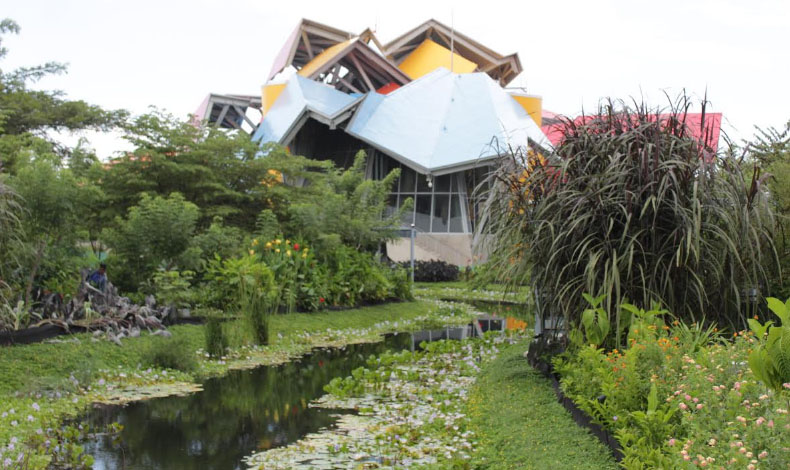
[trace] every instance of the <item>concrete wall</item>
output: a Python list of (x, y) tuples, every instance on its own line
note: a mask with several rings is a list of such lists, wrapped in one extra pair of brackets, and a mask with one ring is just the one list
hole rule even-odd
[[(472, 264), (472, 246), (473, 236), (469, 234), (461, 234), (417, 233), (415, 240), (415, 260), (427, 260), (438, 259), (463, 267)], [(387, 252), (389, 257), (395, 261), (410, 261), (410, 238), (403, 237), (387, 244)]]

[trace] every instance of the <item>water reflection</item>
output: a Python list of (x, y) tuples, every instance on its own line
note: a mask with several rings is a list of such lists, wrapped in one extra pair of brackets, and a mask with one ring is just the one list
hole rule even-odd
[(335, 377), (349, 375), (353, 369), (362, 366), (369, 355), (379, 354), (385, 350), (409, 348), (412, 340), (410, 335), (389, 336), (383, 343), (347, 346), (344, 350), (319, 350), (299, 361), (279, 366), (232, 372), (220, 378), (208, 380), (204, 385), (204, 391), (184, 397), (170, 397), (134, 403), (124, 407), (111, 407), (94, 410), (87, 419), (93, 429), (116, 422), (124, 425), (120, 445), (113, 444), (109, 437), (100, 437), (86, 444), (86, 450), (95, 457), (94, 470), (135, 469), (243, 469), (242, 458), (256, 451), (284, 445), (295, 441), (308, 433), (333, 424), (332, 411), (307, 407), (310, 401), (323, 395), (323, 386)]

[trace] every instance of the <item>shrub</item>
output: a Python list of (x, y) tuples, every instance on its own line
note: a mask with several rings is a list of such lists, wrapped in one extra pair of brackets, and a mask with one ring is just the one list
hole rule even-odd
[(193, 272), (189, 271), (168, 270), (158, 269), (154, 274), (150, 283), (152, 288), (151, 290), (160, 304), (179, 308), (191, 306), (194, 303), (196, 296), (195, 292), (191, 289), (191, 283)]
[(565, 316), (566, 324), (577, 324), (583, 307), (582, 293), (606, 294), (605, 310), (612, 314), (611, 325), (619, 325), (619, 310), (612, 308), (627, 300), (645, 306), (656, 300), (682, 318), (692, 319), (695, 312), (706, 311), (710, 320), (740, 329), (747, 325), (741, 310), (744, 290), (767, 285), (776, 264), (776, 251), (773, 244), (775, 221), (760, 168), (748, 168), (733, 155), (717, 156), (704, 121), (699, 132), (705, 139), (693, 139), (685, 113), (690, 104), (684, 96), (668, 110), (650, 109), (645, 104), (633, 106), (611, 101), (600, 107), (597, 116), (563, 123), (564, 138), (546, 160), (537, 154), (515, 153), (500, 165), (486, 210), (489, 217), (480, 234), (490, 239), (491, 257), (501, 280), (515, 283), (529, 277), (541, 294), (540, 309)]
[[(790, 448), (783, 444), (790, 422), (787, 406), (790, 390), (777, 383), (762, 380), (758, 371), (747, 366), (746, 358), (765, 347), (764, 328), (756, 337), (749, 332), (738, 332), (732, 342), (723, 341), (709, 328), (702, 328), (676, 321), (670, 327), (658, 321), (657, 308), (648, 312), (634, 308), (636, 317), (629, 329), (629, 348), (609, 351), (589, 345), (569, 349), (555, 360), (556, 370), (561, 376), (561, 385), (565, 394), (603, 426), (614, 432), (624, 451), (623, 467), (628, 469), (713, 467), (736, 468), (785, 468), (790, 458)], [(772, 308), (783, 312), (787, 307), (776, 300)]]
[(388, 271), (388, 277), (392, 286), (391, 295), (396, 298), (404, 300), (414, 300), (412, 289), (412, 285), (409, 270), (398, 267), (396, 267)]
[(171, 369), (190, 372), (196, 369), (197, 363), (195, 353), (184, 339), (178, 338), (152, 338), (152, 342), (146, 351), (143, 356), (143, 363), (164, 369)]
[(749, 365), (755, 376), (767, 386), (780, 393), (785, 388), (790, 388), (790, 299), (785, 303), (775, 298), (767, 298), (770, 310), (781, 320), (781, 325), (775, 325), (772, 320), (763, 325), (757, 319), (749, 319), (749, 326), (759, 342), (749, 356)]
[[(415, 267), (414, 280), (417, 282), (449, 282), (458, 280), (460, 272), (458, 266), (439, 260), (431, 260), (427, 261), (415, 261)], [(412, 267), (409, 260), (400, 264), (408, 270)]]
[(275, 278), (271, 269), (257, 257), (253, 251), (241, 256), (223, 259), (217, 255), (207, 266), (205, 275), (204, 296), (207, 305), (224, 311), (234, 311), (242, 308), (244, 299), (243, 294), (246, 285), (251, 286), (257, 286), (265, 291), (274, 289)]
[(198, 206), (186, 201), (179, 193), (174, 193), (165, 198), (158, 196), (151, 197), (144, 193), (138, 205), (130, 208), (126, 219), (116, 219), (116, 228), (104, 231), (102, 238), (113, 248), (116, 270), (116, 274), (113, 278), (113, 283), (123, 290), (135, 291), (151, 276), (158, 266), (164, 265), (169, 269), (189, 246), (199, 215)]

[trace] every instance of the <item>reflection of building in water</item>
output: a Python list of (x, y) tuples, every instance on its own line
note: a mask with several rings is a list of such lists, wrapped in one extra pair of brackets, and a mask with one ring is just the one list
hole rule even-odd
[[(210, 95), (198, 110), (197, 118), (219, 126), (247, 130), (260, 145), (275, 143), (288, 147), (292, 153), (320, 159), (332, 159), (339, 167), (349, 167), (359, 149), (368, 152), (368, 177), (381, 178), (396, 167), (403, 172), (389, 199), (392, 211), (411, 198), (414, 207), (404, 216), (403, 227), (413, 224), (418, 231), (417, 252), (419, 259), (439, 259), (465, 266), (471, 258), (472, 233), (481, 202), (472, 196), (475, 188), (484, 178), (494, 160), (510, 148), (547, 148), (551, 145), (540, 127), (541, 99), (504, 89), (523, 70), (518, 54), (502, 55), (436, 21), (430, 20), (385, 44), (368, 29), (357, 35), (303, 19), (285, 41), (264, 84), (260, 100), (244, 95)], [(388, 245), (388, 254), (397, 260), (408, 256), (408, 239)], [(252, 127), (252, 119), (261, 121)]]

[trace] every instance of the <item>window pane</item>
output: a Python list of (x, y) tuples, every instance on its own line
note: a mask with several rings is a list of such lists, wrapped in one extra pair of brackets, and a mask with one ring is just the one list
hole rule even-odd
[(400, 192), (405, 193), (413, 193), (415, 189), (415, 181), (416, 173), (411, 169), (404, 166), (403, 165), (400, 179), (401, 181)]
[[(405, 211), (402, 216), (402, 221), (405, 226), (410, 227), (411, 224), (414, 223), (414, 205), (412, 201), (411, 208)], [(403, 206), (406, 200), (411, 199), (413, 202), (413, 196), (405, 195), (399, 195), (399, 208)]]
[(451, 175), (443, 175), (435, 178), (434, 186), (435, 192), (450, 192), (450, 183)]
[(417, 191), (420, 192), (426, 192), (430, 193), (431, 189), (428, 185), (427, 175), (417, 173)]
[(434, 232), (447, 232), (449, 217), (449, 195), (434, 195), (434, 212), (433, 223), (431, 231)]
[(451, 203), (452, 201), (450, 216), (450, 232), (460, 233), (464, 232), (463, 221), (461, 210), (460, 195), (452, 195)]
[(430, 232), (431, 210), (431, 195), (419, 195), (416, 199), (415, 209), (416, 213), (415, 218), (415, 224), (417, 229), (426, 232)]
[(395, 213), (397, 209), (398, 205), (398, 195), (393, 193), (388, 196), (387, 205), (385, 212), (386, 216), (388, 217)]

